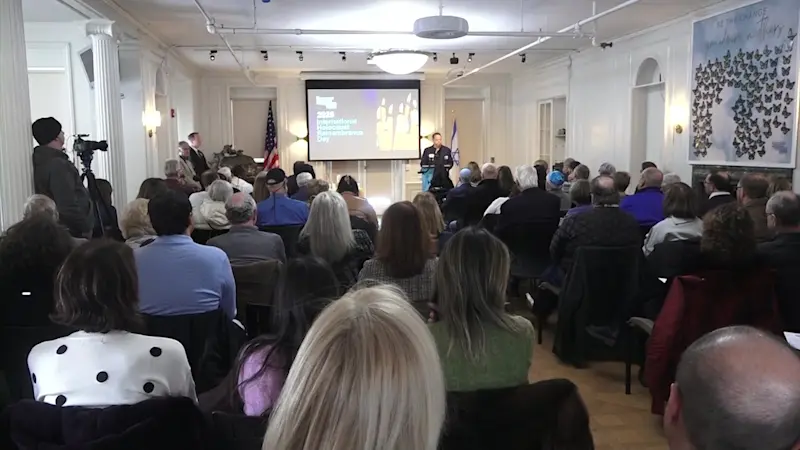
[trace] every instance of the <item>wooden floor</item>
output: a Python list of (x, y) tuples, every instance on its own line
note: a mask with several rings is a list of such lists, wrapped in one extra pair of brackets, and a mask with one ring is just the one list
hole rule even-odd
[(624, 363), (593, 363), (586, 369), (577, 369), (560, 363), (552, 352), (552, 326), (545, 329), (543, 346), (537, 345), (534, 353), (533, 364), (529, 376), (531, 381), (555, 378), (566, 378), (577, 384), (589, 411), (596, 450), (668, 450), (661, 428), (660, 417), (650, 414), (650, 395), (642, 385), (635, 380), (632, 387), (632, 395), (624, 395)]

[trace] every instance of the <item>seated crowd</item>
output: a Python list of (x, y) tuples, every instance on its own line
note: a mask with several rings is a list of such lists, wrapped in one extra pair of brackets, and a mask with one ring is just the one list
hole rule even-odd
[[(181, 142), (179, 158), (166, 161), (164, 177), (142, 181), (138, 196), (121, 210), (118, 238), (89, 240), (72, 236), (51, 199), (36, 194), (27, 201), (23, 220), (7, 229), (0, 240), (0, 292), (4, 293), (0, 318), (4, 329), (49, 330), (27, 349), (27, 386), (12, 396), (10, 429), (0, 423), (0, 445), (8, 440), (21, 448), (55, 448), (56, 434), (13, 427), (36, 409), (28, 404), (104, 409), (182, 396), (202, 409), (267, 419), (263, 449), (438, 449), (453, 424), (444, 420), (455, 394), (510, 389), (528, 385), (536, 338), (532, 322), (508, 311), (515, 265), (529, 256), (545, 263), (533, 278), (564, 288), (582, 250), (589, 248), (634, 248), (651, 279), (673, 279), (713, 269), (744, 277), (761, 270), (774, 269), (777, 310), (785, 331), (800, 332), (800, 303), (796, 299), (800, 269), (800, 199), (785, 181), (750, 172), (738, 179), (735, 191), (730, 174), (714, 171), (703, 181), (704, 195), (650, 163), (644, 165), (634, 192), (627, 193), (632, 176), (605, 162), (596, 172), (572, 158), (551, 168), (545, 160), (516, 168), (470, 163), (441, 204), (429, 192), (391, 205), (379, 218), (351, 175), (342, 176), (333, 190), (307, 163), (297, 163), (291, 176), (274, 167), (249, 180), (239, 167), (194, 172), (193, 146)], [(671, 449), (800, 450), (800, 358), (779, 338), (756, 328), (737, 326), (718, 329), (688, 345), (679, 362), (664, 413), (664, 427)], [(656, 320), (665, 302), (665, 290), (644, 294), (631, 313)], [(194, 317), (214, 315), (216, 322), (201, 325)], [(242, 274), (269, 266), (253, 278)], [(265, 288), (253, 296), (253, 284)]]

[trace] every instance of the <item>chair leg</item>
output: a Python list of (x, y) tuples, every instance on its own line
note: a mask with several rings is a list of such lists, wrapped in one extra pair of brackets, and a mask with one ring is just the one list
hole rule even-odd
[(543, 341), (543, 328), (545, 320), (539, 315), (536, 315), (537, 327), (537, 339), (538, 345), (542, 345)]
[(633, 330), (629, 328), (626, 331), (627, 336), (626, 339), (626, 345), (625, 368), (625, 395), (631, 395), (631, 379), (632, 361), (634, 344), (633, 343)]

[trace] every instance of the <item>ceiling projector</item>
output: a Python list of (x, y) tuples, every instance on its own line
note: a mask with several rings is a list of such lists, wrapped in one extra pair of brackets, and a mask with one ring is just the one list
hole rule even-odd
[(414, 34), (420, 38), (431, 39), (454, 39), (466, 36), (469, 31), (469, 25), (467, 20), (463, 18), (454, 16), (431, 16), (421, 18), (415, 21), (414, 26)]

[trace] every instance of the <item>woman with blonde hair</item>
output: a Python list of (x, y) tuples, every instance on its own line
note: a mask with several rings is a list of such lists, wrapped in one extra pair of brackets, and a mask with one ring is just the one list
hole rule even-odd
[(127, 204), (123, 210), (120, 222), (121, 231), (127, 245), (134, 249), (148, 244), (154, 241), (156, 237), (156, 233), (151, 223), (148, 213), (148, 207), (149, 201), (145, 198), (137, 198)]
[(332, 265), (344, 291), (348, 289), (356, 283), (358, 273), (366, 260), (370, 258), (374, 252), (374, 245), (365, 230), (352, 230), (346, 202), (339, 193), (331, 191), (325, 191), (316, 196), (312, 203), (307, 221), (300, 233), (298, 244), (298, 252), (305, 255), (311, 255), (319, 257)]
[(509, 252), (504, 244), (485, 229), (470, 227), (455, 234), (441, 254), (436, 272), (436, 291), (435, 308), (438, 321), (429, 325), (441, 357), (448, 391), (469, 391), (517, 386), (528, 383), (528, 373), (532, 360), (534, 333), (531, 323), (522, 317), (513, 316), (505, 312), (506, 292), (510, 262)]
[(432, 242), (432, 254), (437, 255), (441, 252), (447, 241), (452, 236), (451, 232), (445, 231), (445, 226), (441, 211), (435, 197), (430, 192), (419, 192), (413, 200), (413, 204), (418, 210), (420, 214), (424, 231), (431, 236)]
[(445, 414), (445, 393), (442, 371), (435, 345), (422, 320), (401, 293), (385, 285), (351, 292), (325, 309), (317, 318), (302, 343), (272, 414), (263, 444), (263, 450), (436, 450)]

